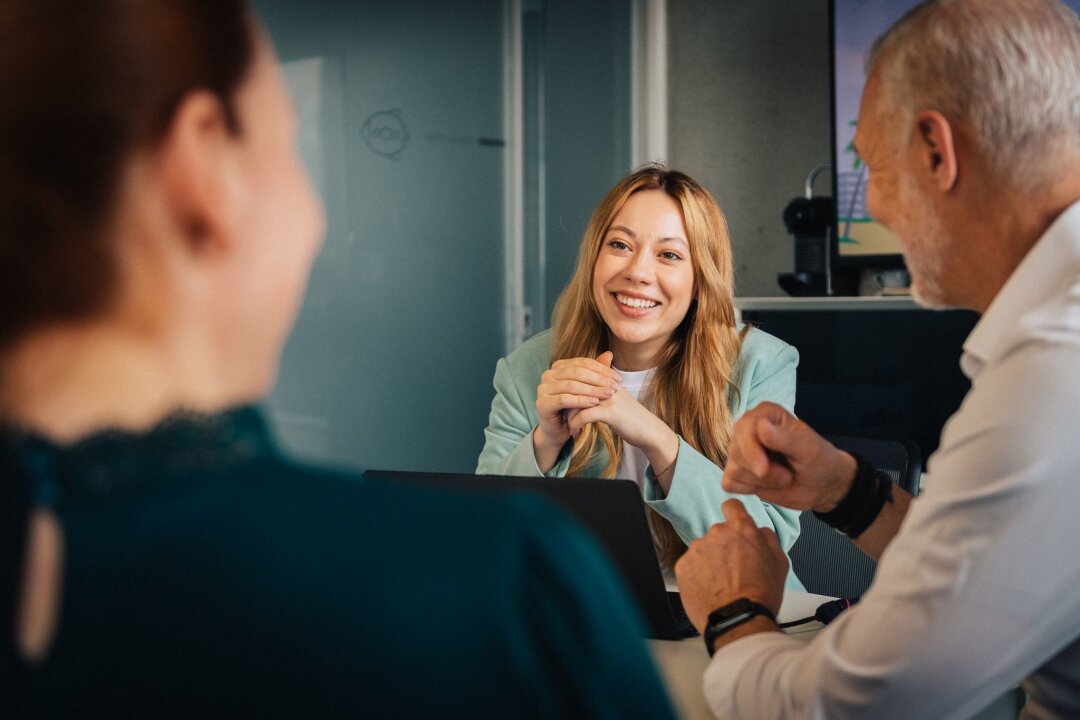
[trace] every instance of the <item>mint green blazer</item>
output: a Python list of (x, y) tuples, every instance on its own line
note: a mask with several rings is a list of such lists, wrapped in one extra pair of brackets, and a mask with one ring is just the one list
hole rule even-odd
[[(486, 442), (478, 461), (477, 474), (543, 476), (536, 462), (530, 434), (539, 422), (534, 401), (542, 373), (550, 367), (551, 335), (549, 330), (537, 334), (508, 356), (498, 361), (494, 378), (495, 393), (485, 434)], [(767, 503), (752, 495), (732, 495), (723, 490), (721, 484), (723, 470), (680, 438), (680, 448), (669, 495), (665, 496), (650, 467), (646, 470), (644, 502), (670, 522), (685, 544), (704, 535), (710, 526), (723, 520), (721, 504), (732, 496), (740, 499), (759, 526), (774, 528), (786, 553), (800, 534), (799, 512)], [(794, 411), (798, 353), (795, 348), (756, 328), (750, 328), (746, 334), (735, 369), (735, 382), (740, 392), (729, 394), (734, 420), (762, 401), (772, 401)], [(564, 477), (569, 467), (569, 443), (556, 464), (545, 474), (550, 477)], [(599, 477), (609, 458), (602, 448), (584, 475)], [(786, 585), (788, 589), (804, 590), (796, 575), (789, 570)]]

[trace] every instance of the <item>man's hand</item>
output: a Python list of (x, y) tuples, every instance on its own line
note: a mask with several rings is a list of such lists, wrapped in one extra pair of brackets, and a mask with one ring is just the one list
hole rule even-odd
[(830, 511), (845, 497), (856, 474), (857, 463), (851, 455), (834, 447), (804, 423), (775, 403), (762, 403), (744, 414), (735, 425), (722, 484), (727, 493), (753, 494), (770, 503), (798, 510)]
[(757, 601), (777, 613), (783, 596), (783, 588), (788, 569), (788, 560), (773, 529), (758, 528), (740, 500), (732, 499), (721, 505), (726, 521), (712, 526), (705, 536), (694, 541), (675, 566), (682, 603), (691, 621), (699, 631), (703, 629), (711, 612), (742, 597)]

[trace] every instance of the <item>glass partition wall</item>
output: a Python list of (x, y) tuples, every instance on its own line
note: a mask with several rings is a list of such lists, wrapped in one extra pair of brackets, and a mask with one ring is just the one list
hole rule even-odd
[(314, 183), (325, 202), (328, 232), (297, 325), (284, 354), (279, 382), (269, 402), (270, 416), (286, 448), (303, 457), (367, 468), (471, 471), (482, 446), (496, 359), (548, 324), (551, 306), (569, 276), (588, 213), (607, 188), (630, 169), (631, 2), (552, 0), (435, 0), (406, 3), (395, 0), (256, 0), (262, 18), (275, 41), (298, 106), (301, 149)]

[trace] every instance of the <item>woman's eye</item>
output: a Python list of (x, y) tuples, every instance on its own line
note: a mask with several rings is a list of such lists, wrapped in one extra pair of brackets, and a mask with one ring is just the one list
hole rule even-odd
[(629, 249), (627, 244), (619, 240), (608, 240), (608, 246), (615, 250), (625, 250)]
[(674, 252), (670, 251), (666, 251), (661, 253), (661, 257), (666, 260), (675, 261), (682, 260), (681, 256)]

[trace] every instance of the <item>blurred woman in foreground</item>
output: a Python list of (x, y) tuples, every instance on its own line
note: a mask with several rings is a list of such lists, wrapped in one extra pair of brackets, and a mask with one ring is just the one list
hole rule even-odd
[(669, 716), (666, 700), (640, 640), (640, 625), (622, 590), (593, 544), (552, 509), (521, 498), (473, 498), (390, 485), (365, 485), (355, 476), (292, 464), (276, 450), (259, 411), (253, 405), (270, 387), (324, 229), (322, 215), (294, 148), (295, 118), (269, 43), (239, 0), (6, 0), (0, 11), (0, 573), (0, 716), (328, 716)]

